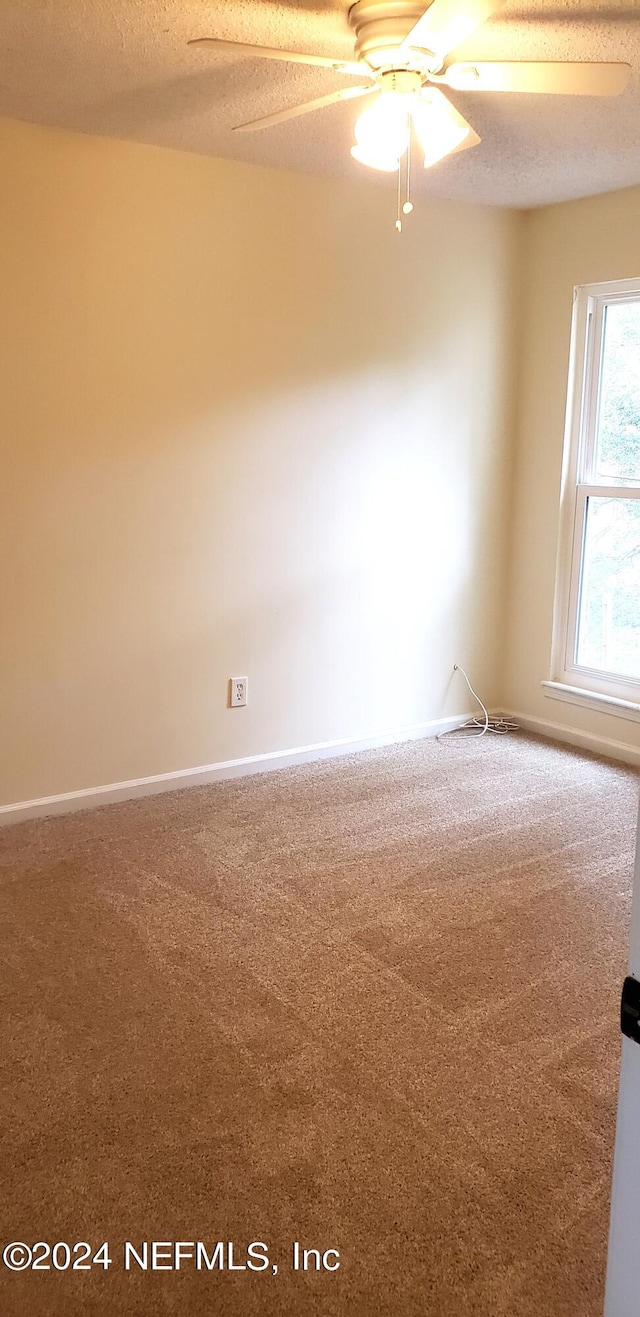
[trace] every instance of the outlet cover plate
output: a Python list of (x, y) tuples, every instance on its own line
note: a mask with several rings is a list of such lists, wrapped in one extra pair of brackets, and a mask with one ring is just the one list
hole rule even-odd
[(247, 705), (248, 689), (248, 678), (245, 676), (230, 678), (230, 708), (243, 707)]

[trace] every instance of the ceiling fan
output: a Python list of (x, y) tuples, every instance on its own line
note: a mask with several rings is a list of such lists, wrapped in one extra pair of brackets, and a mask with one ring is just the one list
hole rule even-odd
[[(356, 141), (350, 153), (364, 165), (400, 175), (403, 157), (409, 174), (412, 135), (417, 139), (427, 168), (451, 154), (479, 144), (480, 138), (440, 88), (456, 91), (541, 93), (567, 95), (615, 96), (625, 89), (632, 71), (627, 63), (545, 62), (445, 62), (448, 55), (504, 4), (506, 0), (433, 0), (426, 10), (419, 0), (357, 0), (349, 10), (349, 22), (356, 36), (354, 61), (344, 61), (325, 56), (294, 52), (208, 37), (194, 39), (189, 44), (269, 59), (328, 68), (336, 74), (369, 79), (359, 85), (350, 85), (321, 97), (238, 126), (236, 131), (258, 131), (344, 100), (376, 94), (376, 100), (357, 119), (354, 130)], [(405, 214), (411, 210), (406, 176)], [(397, 226), (401, 230), (400, 193)]]

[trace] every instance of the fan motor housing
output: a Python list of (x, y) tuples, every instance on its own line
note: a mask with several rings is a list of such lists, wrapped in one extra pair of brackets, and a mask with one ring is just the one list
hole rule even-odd
[(405, 95), (418, 93), (421, 89), (423, 82), (423, 76), (419, 71), (404, 69), (385, 70), (380, 74), (379, 81), (380, 88), (382, 93), (391, 93)]
[(355, 57), (364, 61), (376, 71), (392, 68), (417, 68), (425, 72), (436, 72), (441, 65), (441, 60), (429, 51), (408, 51), (402, 57), (398, 52), (405, 38), (424, 13), (425, 4), (411, 0), (358, 0), (349, 10), (349, 21), (356, 34)]

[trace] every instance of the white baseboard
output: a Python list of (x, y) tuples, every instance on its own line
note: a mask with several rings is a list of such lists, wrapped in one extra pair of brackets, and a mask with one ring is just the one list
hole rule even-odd
[(209, 784), (226, 779), (274, 770), (397, 743), (440, 735), (461, 725), (471, 714), (464, 714), (414, 724), (354, 740), (345, 739), (324, 742), (288, 750), (277, 751), (116, 783), (0, 806), (0, 827), (32, 819), (76, 811), (149, 795)]
[[(95, 787), (0, 806), (0, 827), (28, 820), (93, 808), (135, 798), (204, 785), (227, 779), (270, 771), (393, 744), (440, 735), (459, 726), (476, 712), (457, 715), (406, 726), (353, 740), (340, 739), (287, 750), (277, 751)], [(584, 732), (564, 725), (501, 708), (500, 713), (515, 720), (523, 730), (640, 767), (640, 749), (625, 743)]]
[(624, 762), (636, 767), (640, 766), (640, 747), (635, 747), (627, 743), (600, 736), (545, 719), (540, 719), (516, 712), (503, 710), (504, 715), (514, 719), (524, 730), (610, 758)]

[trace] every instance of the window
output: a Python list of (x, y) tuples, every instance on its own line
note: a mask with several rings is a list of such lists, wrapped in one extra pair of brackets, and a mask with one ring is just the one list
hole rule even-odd
[(553, 644), (551, 694), (559, 694), (562, 684), (576, 693), (629, 716), (640, 715), (640, 279), (581, 287), (576, 293), (574, 311)]

